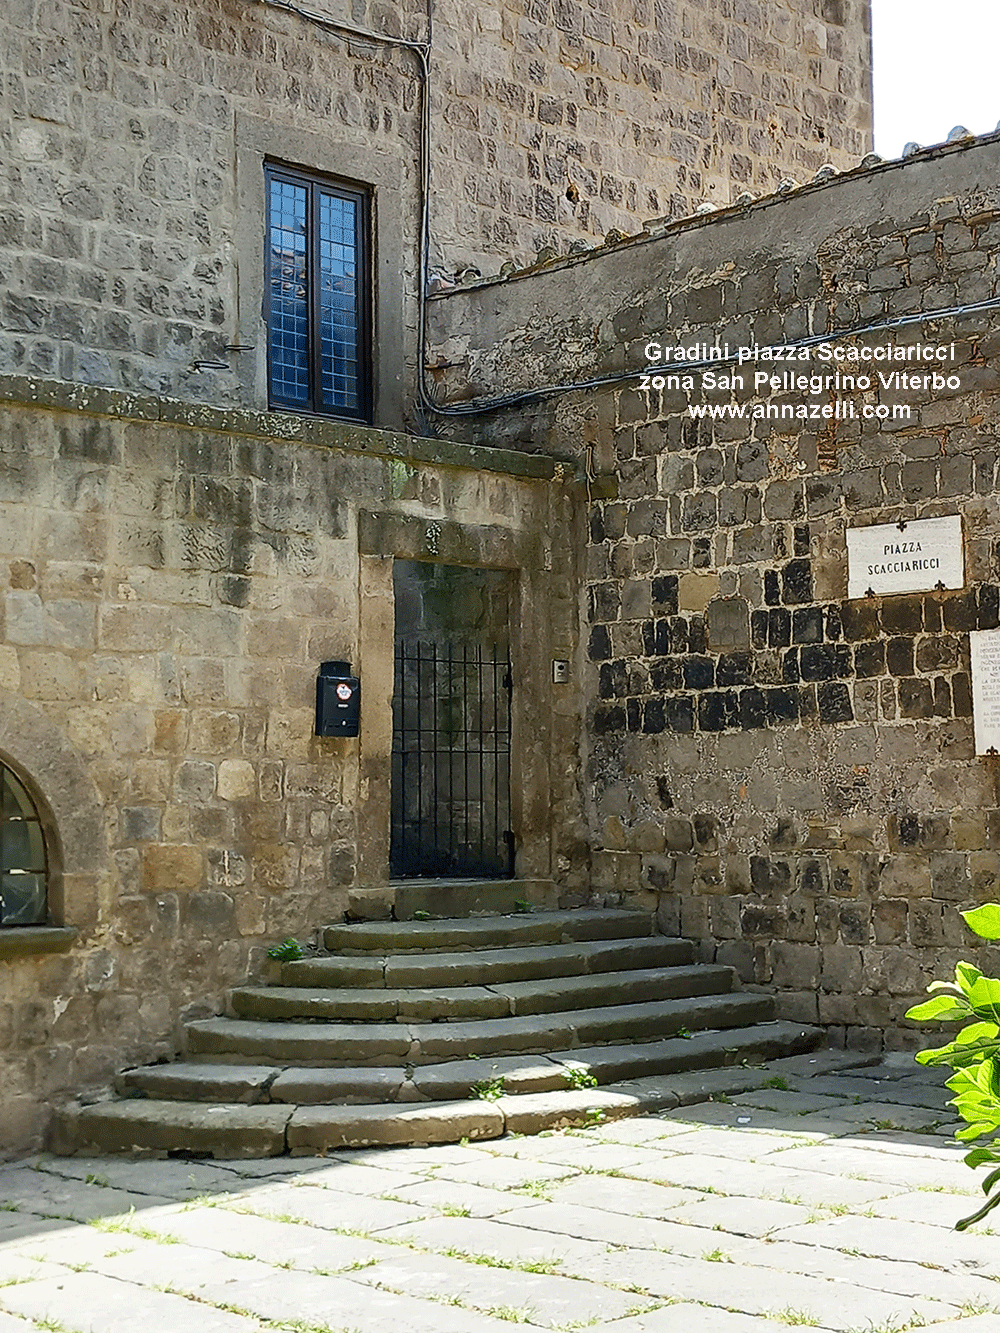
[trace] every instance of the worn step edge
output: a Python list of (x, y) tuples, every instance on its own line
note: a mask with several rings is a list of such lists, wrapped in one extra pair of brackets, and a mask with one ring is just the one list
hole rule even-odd
[[(705, 1101), (720, 1093), (732, 1095), (764, 1086), (773, 1075), (769, 1066), (762, 1069), (724, 1068), (673, 1075), (654, 1075), (626, 1080), (590, 1090), (580, 1089), (564, 1093), (542, 1093), (499, 1098), (495, 1104), (503, 1111), (507, 1132), (533, 1134), (548, 1129), (583, 1126), (609, 1119), (655, 1113)], [(784, 1037), (773, 1044), (774, 1055), (785, 1055), (813, 1049), (823, 1036), (819, 1029), (783, 1023)]]
[(266, 1019), (324, 1018), (335, 1021), (351, 1020), (388, 1021), (399, 1019), (418, 1021), (538, 1015), (619, 1003), (639, 1003), (731, 993), (734, 976), (732, 968), (709, 964), (694, 964), (685, 967), (640, 969), (576, 977), (436, 988), (332, 988), (319, 992), (307, 987), (236, 987), (228, 994), (233, 1012), (240, 1017)]
[[(506, 1133), (537, 1133), (542, 1130), (593, 1124), (606, 1120), (659, 1112), (698, 1102), (723, 1091), (730, 1095), (764, 1086), (791, 1062), (780, 1058), (760, 1069), (730, 1068), (671, 1077), (657, 1076), (630, 1080), (606, 1087), (501, 1097), (495, 1101), (456, 1101), (415, 1105), (256, 1107), (231, 1104), (209, 1107), (158, 1101), (134, 1101), (62, 1108), (56, 1115), (50, 1147), (56, 1153), (192, 1153), (230, 1159), (283, 1155), (310, 1155), (348, 1147), (439, 1143), (494, 1138)], [(783, 1023), (779, 1050), (810, 1050), (822, 1037), (819, 1029)]]
[(424, 956), (416, 952), (393, 954), (320, 956), (287, 962), (280, 969), (281, 984), (290, 986), (386, 988), (439, 986), (444, 981), (481, 984), (590, 975), (625, 970), (632, 966), (681, 966), (693, 963), (693, 946), (690, 941), (654, 935), (632, 939), (577, 941), (570, 944), (542, 945), (435, 953)]
[(163, 1101), (130, 1100), (121, 1102), (105, 1102), (88, 1106), (72, 1105), (56, 1110), (50, 1132), (50, 1149), (57, 1154), (90, 1153), (138, 1153), (162, 1155), (178, 1152), (228, 1159), (244, 1159), (280, 1156), (286, 1152), (286, 1130), (293, 1108), (277, 1105), (253, 1106), (226, 1104), (211, 1105)]
[(543, 1052), (556, 1048), (614, 1044), (624, 1040), (640, 1042), (668, 1037), (680, 1029), (740, 1028), (773, 1016), (773, 997), (743, 992), (639, 1004), (576, 1010), (570, 1013), (443, 1023), (356, 1024), (276, 1021), (264, 1022), (222, 1018), (195, 1021), (186, 1025), (187, 1053), (196, 1060), (199, 1055), (213, 1055), (219, 1062), (312, 1065), (358, 1063), (383, 1066), (400, 1060), (420, 1066), (476, 1054), (482, 1057), (515, 1052)]
[(598, 939), (641, 938), (654, 934), (652, 915), (647, 913), (624, 910), (604, 909), (599, 911), (543, 912), (482, 918), (446, 919), (434, 921), (379, 922), (327, 926), (322, 933), (328, 951), (346, 954), (428, 952), (473, 948), (487, 943), (495, 947), (506, 942), (559, 943)]
[(554, 1051), (539, 1055), (502, 1056), (492, 1060), (469, 1060), (417, 1066), (407, 1079), (404, 1067), (359, 1067), (245, 1066), (180, 1062), (125, 1071), (115, 1082), (120, 1095), (209, 1102), (267, 1102), (302, 1105), (401, 1104), (469, 1099), (473, 1086), (502, 1079), (505, 1095), (521, 1095), (569, 1090), (576, 1069), (595, 1078), (604, 1086), (635, 1078), (661, 1076), (714, 1068), (741, 1060), (771, 1059), (785, 1052), (800, 1030), (783, 1023), (762, 1023), (747, 1028), (702, 1032), (689, 1039), (677, 1038), (643, 1044)]
[(294, 1108), (287, 1129), (288, 1149), (293, 1156), (318, 1154), (339, 1148), (390, 1145), (417, 1145), (497, 1138), (503, 1135), (506, 1129), (505, 1118), (497, 1103), (475, 1100), (386, 1106), (301, 1106)]

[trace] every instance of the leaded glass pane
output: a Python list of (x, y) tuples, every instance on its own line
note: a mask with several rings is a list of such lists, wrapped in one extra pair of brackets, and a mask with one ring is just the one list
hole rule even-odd
[(269, 217), (270, 381), (272, 394), (282, 399), (306, 403), (309, 399), (308, 296), (307, 238), (308, 196), (307, 187), (273, 177), (270, 181)]
[(0, 875), (0, 926), (36, 925), (45, 923), (47, 918), (45, 875), (40, 873), (8, 873)]
[(2, 799), (0, 799), (0, 817), (16, 816), (31, 818), (36, 817), (33, 803), (22, 785), (10, 770), (0, 764), (0, 783), (2, 783)]
[(320, 289), (321, 397), (323, 405), (357, 411), (360, 403), (359, 371), (357, 357), (359, 340), (358, 263), (359, 226), (357, 201), (321, 192), (319, 200), (318, 256)]
[(47, 919), (45, 846), (42, 830), (35, 807), (23, 785), (6, 766), (0, 764), (0, 927), (9, 926), (44, 924)]
[(35, 822), (16, 820), (5, 820), (0, 837), (0, 871), (4, 872), (21, 870), (44, 871), (45, 867), (44, 851), (40, 826)]

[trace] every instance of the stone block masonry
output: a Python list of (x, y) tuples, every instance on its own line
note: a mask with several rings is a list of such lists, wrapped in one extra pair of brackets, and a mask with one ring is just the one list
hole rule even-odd
[(602, 238), (611, 227), (634, 234), (644, 218), (688, 215), (704, 199), (723, 206), (744, 190), (771, 193), (783, 177), (808, 180), (823, 163), (850, 166), (871, 148), (870, 25), (868, 0), (788, 0), (766, 4), (711, 0), (707, 4), (583, 3), (579, 0), (510, 0), (491, 8), (469, 0), (448, 0), (434, 8), (434, 154), (436, 260), (466, 256), (495, 273), (497, 256), (532, 260), (543, 245), (565, 250), (568, 237)]
[[(528, 876), (551, 878), (556, 862), (579, 887), (586, 861), (579, 831), (578, 725), (565, 725), (579, 700), (562, 697), (555, 717), (550, 685), (532, 694), (557, 642), (561, 653), (574, 634), (573, 496), (548, 461), (288, 416), (214, 411), (173, 402), (9, 377), (0, 380), (0, 758), (23, 775), (42, 812), (49, 850), (51, 924), (76, 930), (75, 944), (52, 931), (37, 946), (70, 949), (53, 955), (9, 946), (30, 936), (0, 929), (0, 1153), (37, 1143), (51, 1101), (104, 1082), (122, 1064), (174, 1053), (178, 1019), (218, 1012), (226, 988), (261, 970), (267, 945), (342, 919), (353, 886), (384, 882), (388, 866), (388, 774), (392, 727), (393, 557), (504, 567), (518, 594), (510, 628), (525, 716), (531, 720), (516, 757), (518, 865)], [(351, 660), (363, 679), (361, 738), (321, 739), (314, 735), (315, 675), (325, 659)]]
[[(197, 0), (182, 6), (15, 2), (8, 6), (0, 109), (6, 129), (0, 173), (0, 252), (4, 273), (0, 370), (247, 408), (264, 407), (267, 392), (261, 307), (264, 158), (373, 187), (376, 198), (376, 368), (391, 382), (378, 387), (376, 424), (401, 427), (404, 399), (415, 400), (421, 77), (413, 55), (395, 47), (345, 37), (278, 6)], [(499, 7), (447, 0), (435, 8), (431, 62), (432, 116), (431, 208), (432, 260), (452, 272), (471, 261), (494, 273), (506, 258), (533, 262), (541, 246), (603, 236), (612, 226), (635, 233), (645, 217), (688, 213), (704, 196), (723, 203), (739, 188), (772, 189), (784, 174), (806, 179), (827, 159), (843, 167), (870, 148), (868, 0), (794, 0), (770, 5), (714, 0), (710, 6), (513, 0)], [(329, 2), (318, 10), (341, 21), (421, 42), (428, 38), (426, 6)]]
[[(589, 538), (582, 641), (589, 664), (590, 822), (596, 892), (657, 905), (663, 929), (701, 939), (705, 956), (737, 966), (747, 984), (776, 990), (783, 1017), (822, 1022), (851, 1047), (918, 1044), (902, 1015), (930, 980), (947, 974), (962, 955), (989, 961), (958, 917), (959, 909), (1000, 896), (1000, 790), (995, 759), (974, 757), (968, 632), (1000, 626), (1000, 522), (996, 502), (1000, 407), (997, 347), (1000, 193), (994, 188), (1000, 141), (993, 137), (842, 179), (703, 224), (693, 222), (530, 278), (435, 302), (435, 336), (449, 347), (457, 321), (481, 319), (490, 337), (468, 347), (462, 372), (481, 394), (621, 374), (621, 382), (490, 415), (491, 436), (527, 447), (576, 445), (590, 472)], [(819, 420), (753, 416), (754, 406), (833, 402), (834, 396), (760, 387), (746, 364), (743, 383), (710, 393), (696, 371), (691, 383), (641, 388), (646, 344), (760, 346), (797, 343), (809, 337), (860, 353), (882, 347), (909, 357), (921, 343), (948, 348), (937, 369), (957, 383), (900, 388), (869, 361), (872, 387), (850, 394), (858, 416)], [(963, 520), (964, 588), (848, 598), (846, 529), (944, 515)], [(784, 359), (767, 366), (775, 374), (831, 368)], [(707, 403), (727, 410), (698, 416)]]

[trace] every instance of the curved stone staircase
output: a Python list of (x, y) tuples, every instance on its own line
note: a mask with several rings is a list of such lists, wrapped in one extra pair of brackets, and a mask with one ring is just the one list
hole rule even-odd
[(323, 933), (327, 954), (282, 964), (278, 985), (237, 987), (230, 995), (231, 1015), (191, 1022), (186, 1027), (186, 1056), (178, 1062), (128, 1070), (116, 1080), (118, 1099), (67, 1106), (56, 1117), (52, 1145), (55, 1152), (156, 1152), (228, 1158), (320, 1153), (347, 1146), (426, 1143), (488, 1138), (677, 1106), (676, 1080), (687, 1071), (751, 1065), (814, 1048), (818, 1030), (773, 1020), (773, 1000), (765, 995), (736, 991), (731, 968), (694, 963), (691, 943), (656, 935), (649, 915), (623, 910), (575, 910), (443, 920), (382, 921), (330, 926)]

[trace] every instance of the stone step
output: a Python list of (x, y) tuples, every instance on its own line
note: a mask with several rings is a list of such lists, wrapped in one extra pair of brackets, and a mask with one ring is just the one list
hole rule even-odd
[(354, 921), (383, 920), (410, 920), (429, 915), (435, 918), (460, 918), (481, 915), (511, 914), (529, 905), (533, 908), (555, 910), (558, 905), (558, 887), (552, 880), (532, 879), (482, 880), (478, 879), (428, 879), (414, 878), (381, 885), (358, 886), (350, 890), (348, 897), (348, 917)]
[(733, 970), (722, 966), (694, 965), (687, 967), (611, 972), (597, 975), (498, 984), (494, 986), (464, 986), (436, 989), (328, 989), (320, 991), (302, 987), (239, 987), (229, 993), (233, 1013), (244, 1018), (390, 1021), (420, 1020), (431, 1021), (518, 1016), (688, 996), (727, 993), (732, 989)]
[(602, 1086), (636, 1078), (718, 1068), (727, 1064), (772, 1059), (789, 1051), (791, 1025), (773, 1022), (720, 1031), (708, 1031), (654, 1042), (548, 1052), (544, 1055), (519, 1055), (418, 1066), (318, 1068), (195, 1063), (187, 1061), (126, 1071), (116, 1081), (117, 1090), (125, 1096), (142, 1096), (163, 1100), (261, 1104), (266, 1102), (303, 1105), (393, 1104), (470, 1099), (476, 1086), (492, 1086), (511, 1096), (570, 1090), (588, 1076)]
[(418, 954), (309, 958), (282, 964), (280, 975), (282, 984), (295, 987), (373, 988), (410, 987), (434, 988), (470, 984), (491, 985), (500, 982), (555, 978), (623, 971), (635, 968), (668, 967), (691, 963), (694, 949), (689, 941), (660, 936), (634, 939), (587, 940), (566, 944), (540, 945)]
[(575, 1010), (569, 1013), (440, 1023), (399, 1022), (393, 1023), (273, 1022), (220, 1018), (197, 1021), (186, 1025), (187, 1051), (194, 1060), (205, 1057), (229, 1063), (294, 1064), (314, 1066), (425, 1064), (519, 1052), (535, 1052), (660, 1039), (681, 1031), (744, 1026), (773, 1017), (773, 999), (763, 995), (736, 993)]
[(194, 1154), (224, 1159), (324, 1153), (338, 1148), (396, 1144), (425, 1144), (500, 1137), (504, 1132), (527, 1133), (658, 1111), (708, 1098), (722, 1076), (727, 1094), (764, 1086), (782, 1064), (752, 1068), (751, 1064), (815, 1048), (820, 1035), (818, 1030), (788, 1023), (774, 1023), (739, 1033), (714, 1034), (730, 1044), (715, 1051), (722, 1056), (715, 1067), (731, 1066), (717, 1076), (685, 1073), (649, 1075), (602, 1087), (503, 1096), (494, 1101), (475, 1099), (388, 1105), (218, 1105), (142, 1099), (69, 1106), (56, 1113), (51, 1145), (54, 1152)]
[(491, 916), (466, 919), (364, 922), (326, 927), (323, 933), (325, 947), (329, 952), (351, 954), (376, 952), (386, 954), (504, 947), (508, 945), (557, 944), (574, 941), (647, 937), (653, 934), (653, 919), (648, 913), (620, 910), (577, 910), (565, 912), (543, 911), (507, 916)]

